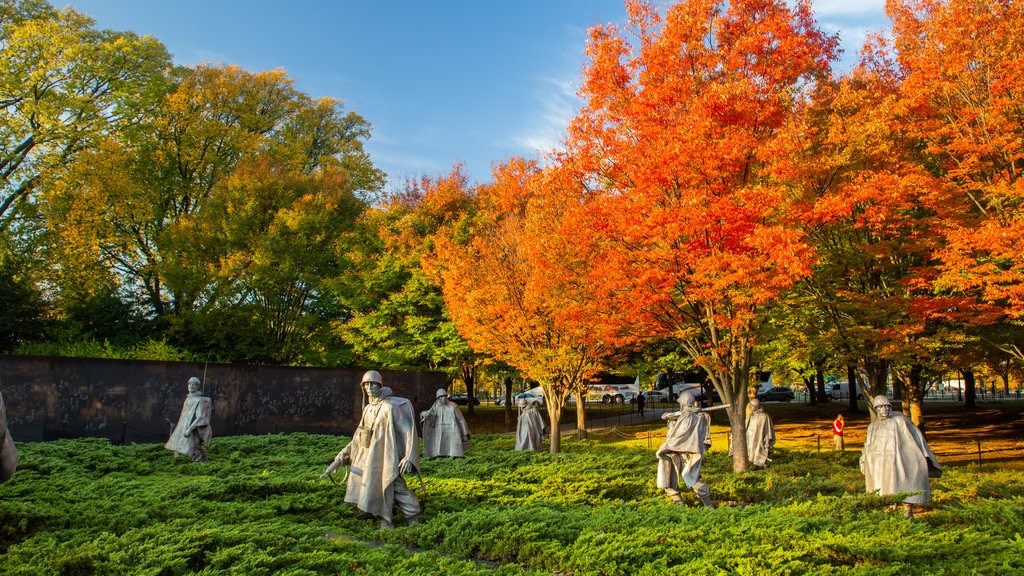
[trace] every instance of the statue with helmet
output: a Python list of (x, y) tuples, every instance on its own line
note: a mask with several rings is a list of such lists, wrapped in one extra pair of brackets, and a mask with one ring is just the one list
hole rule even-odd
[(749, 462), (756, 468), (765, 468), (771, 463), (770, 454), (776, 440), (772, 418), (764, 410), (759, 399), (754, 398), (749, 401), (750, 412), (746, 424), (746, 439)]
[(363, 375), (361, 385), (370, 402), (363, 409), (359, 424), (351, 440), (338, 454), (323, 475), (328, 476), (342, 466), (348, 466), (345, 501), (364, 513), (379, 518), (381, 530), (393, 529), (393, 511), (397, 507), (409, 525), (416, 525), (421, 508), (418, 499), (408, 486), (402, 475), (411, 472), (419, 472), (420, 462), (414, 409), (408, 399), (393, 396), (390, 388), (384, 386), (379, 371), (370, 370)]
[(701, 470), (704, 452), (711, 446), (710, 423), (710, 416), (700, 408), (694, 395), (687, 391), (679, 395), (680, 411), (662, 414), (662, 418), (669, 421), (669, 426), (665, 440), (656, 451), (658, 459), (657, 488), (662, 488), (673, 502), (680, 505), (684, 503), (679, 491), (682, 484), (692, 489), (706, 508), (714, 508), (710, 495), (709, 487), (702, 481)]
[(542, 441), (547, 432), (547, 428), (542, 417), (534, 406), (529, 404), (525, 398), (520, 397), (517, 401), (519, 412), (517, 424), (515, 451), (539, 451), (543, 448)]
[(865, 477), (866, 492), (886, 495), (910, 493), (904, 500), (906, 518), (914, 518), (913, 506), (931, 501), (930, 478), (941, 476), (941, 469), (922, 432), (901, 412), (892, 411), (890, 399), (883, 395), (877, 395), (873, 400), (872, 404), (875, 417), (868, 427), (860, 461), (860, 468)]
[(12, 437), (7, 427), (7, 421), (5, 405), (2, 394), (0, 394), (0, 483), (3, 483), (10, 479), (16, 471), (19, 459), (18, 453)]
[(211, 399), (202, 393), (202, 383), (198, 377), (192, 377), (187, 382), (188, 394), (185, 400), (177, 423), (172, 431), (165, 448), (174, 452), (176, 457), (180, 454), (191, 458), (191, 463), (208, 462), (208, 448), (212, 439), (212, 429), (210, 425), (212, 413), (212, 404)]
[(449, 400), (449, 395), (445, 389), (437, 389), (435, 402), (430, 409), (421, 413), (423, 445), (423, 457), (428, 459), (439, 457), (463, 457), (471, 444), (469, 430), (465, 420), (458, 406)]

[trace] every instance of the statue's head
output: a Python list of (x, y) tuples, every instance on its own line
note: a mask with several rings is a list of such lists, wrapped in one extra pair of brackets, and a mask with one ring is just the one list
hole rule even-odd
[(200, 390), (202, 385), (201, 380), (197, 377), (191, 377), (187, 383), (188, 389), (190, 393), (196, 392)]
[(759, 399), (754, 398), (749, 400), (749, 405), (752, 412), (761, 411), (763, 408)]
[(379, 399), (381, 396), (380, 392), (382, 387), (382, 379), (380, 373), (374, 370), (371, 370), (364, 373), (362, 380), (362, 386), (366, 393), (372, 400)]
[(891, 416), (891, 401), (884, 395), (879, 395), (874, 397), (873, 401), (873, 405), (876, 415), (881, 418), (887, 418)]
[(520, 408), (526, 408), (528, 405), (527, 399), (522, 397), (521, 397), (516, 400), (516, 405)]
[(679, 403), (681, 407), (686, 408), (691, 408), (697, 406), (697, 402), (696, 398), (692, 392), (686, 391), (679, 395)]
[(439, 399), (446, 399), (448, 398), (448, 394), (445, 389), (438, 389), (436, 392), (436, 398)]

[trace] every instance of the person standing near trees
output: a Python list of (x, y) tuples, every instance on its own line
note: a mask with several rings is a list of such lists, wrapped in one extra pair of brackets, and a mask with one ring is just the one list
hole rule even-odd
[(440, 388), (436, 393), (436, 401), (429, 410), (421, 413), (421, 420), (423, 428), (423, 458), (448, 457), (463, 457), (470, 446), (470, 436), (467, 424), (458, 406), (450, 401), (446, 390)]
[(646, 401), (645, 397), (643, 393), (639, 393), (636, 397), (637, 408), (639, 416), (644, 417), (645, 400)]
[(904, 499), (906, 518), (913, 518), (913, 505), (931, 501), (929, 474), (941, 475), (941, 470), (934, 455), (920, 430), (902, 413), (892, 411), (890, 401), (884, 394), (874, 397), (873, 405), (876, 417), (869, 425), (860, 460), (860, 468), (865, 477), (866, 492), (887, 495), (905, 493), (914, 493)]
[(840, 413), (832, 424), (832, 430), (834, 446), (834, 451), (845, 451), (843, 432), (845, 424), (845, 417)]
[(380, 373), (371, 369), (364, 374), (361, 385), (370, 401), (363, 411), (359, 424), (350, 443), (342, 449), (324, 474), (329, 475), (341, 466), (351, 466), (346, 488), (345, 502), (355, 505), (361, 511), (379, 518), (381, 530), (393, 530), (393, 509), (397, 506), (409, 525), (417, 525), (421, 507), (414, 493), (407, 486), (403, 474), (419, 470), (419, 454), (414, 409), (408, 399), (393, 396), (390, 388), (383, 387)]
[(534, 406), (530, 405), (525, 398), (519, 398), (517, 402), (520, 412), (517, 424), (517, 429), (515, 450), (520, 451), (524, 450), (537, 451), (541, 451), (543, 437), (546, 433), (547, 429), (542, 418)]
[(683, 392), (679, 397), (680, 411), (663, 414), (662, 418), (670, 422), (665, 442), (657, 449), (656, 454), (659, 460), (657, 479), (657, 487), (662, 488), (675, 504), (684, 504), (679, 492), (681, 482), (692, 489), (706, 508), (714, 508), (710, 495), (709, 487), (701, 480), (701, 468), (704, 452), (711, 446), (710, 425), (710, 417), (700, 409), (692, 392)]
[(6, 410), (2, 394), (0, 394), (0, 483), (3, 483), (10, 479), (16, 471), (19, 458), (17, 450), (7, 426)]
[(177, 423), (165, 447), (173, 452), (190, 457), (193, 463), (208, 461), (207, 449), (212, 439), (211, 418), (211, 399), (203, 395), (201, 391), (201, 382), (198, 377), (193, 377), (188, 380), (188, 393)]

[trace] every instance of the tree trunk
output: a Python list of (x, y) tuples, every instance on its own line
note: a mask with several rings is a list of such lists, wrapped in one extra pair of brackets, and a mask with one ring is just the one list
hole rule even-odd
[(923, 410), (923, 402), (925, 387), (922, 375), (924, 370), (922, 365), (914, 364), (910, 370), (904, 396), (905, 412), (909, 411), (909, 415), (914, 424), (923, 431), (925, 422)]
[(726, 409), (729, 417), (730, 427), (730, 440), (729, 447), (732, 451), (733, 465), (733, 471), (738, 473), (749, 471), (748, 449), (746, 443), (746, 402), (733, 402), (731, 406)]
[(583, 440), (588, 438), (588, 433), (586, 425), (585, 402), (585, 392), (580, 391), (575, 394), (576, 399), (577, 439)]
[[(853, 413), (858, 413), (858, 408), (857, 397), (861, 390), (856, 367), (852, 364), (847, 364), (847, 378), (849, 394), (848, 403), (848, 412)], [(869, 400), (868, 403), (869, 408), (871, 404)]]
[(865, 362), (865, 369), (867, 374), (870, 393), (871, 397), (887, 394), (888, 370), (888, 361), (880, 359), (867, 359)]
[(543, 391), (544, 401), (549, 417), (550, 443), (550, 453), (559, 453), (561, 441), (560, 424), (563, 410), (570, 395), (563, 389), (556, 390), (556, 385), (546, 384), (541, 384)]
[(817, 396), (818, 401), (822, 403), (826, 403), (830, 401), (825, 390), (825, 380), (824, 371), (820, 364), (816, 368), (816, 374)]
[(815, 379), (812, 375), (812, 377), (804, 377), (802, 378), (804, 385), (808, 392), (809, 396), (810, 404), (815, 406), (817, 403), (817, 397), (815, 387)]
[(976, 383), (975, 376), (971, 368), (968, 368), (961, 370), (964, 380), (964, 406), (966, 410), (972, 410), (976, 409)]
[(476, 363), (466, 363), (464, 362), (461, 367), (462, 378), (466, 386), (468, 399), (467, 404), (467, 415), (472, 416), (474, 412), (475, 384)]
[(508, 432), (513, 430), (513, 413), (512, 396), (513, 382), (511, 378), (505, 378), (503, 381), (504, 395), (505, 421)]
[(550, 453), (560, 453), (560, 442), (561, 438), (560, 431), (560, 421), (563, 408), (558, 401), (554, 402), (546, 403), (549, 419), (550, 441)]

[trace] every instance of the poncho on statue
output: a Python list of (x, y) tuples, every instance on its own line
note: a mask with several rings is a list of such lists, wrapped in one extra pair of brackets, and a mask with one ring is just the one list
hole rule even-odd
[[(364, 408), (359, 425), (351, 441), (336, 458), (351, 462), (350, 474), (347, 484), (345, 502), (355, 505), (359, 510), (390, 521), (395, 503), (395, 484), (399, 481), (403, 492), (408, 492), (401, 476), (401, 468), (407, 464), (417, 471), (420, 465), (417, 434), (415, 424), (415, 412), (408, 399), (391, 396), (391, 388), (381, 387), (379, 398), (375, 398)], [(400, 508), (407, 519), (419, 514), (419, 505), (413, 496), (409, 502), (401, 502)]]
[(0, 483), (5, 482), (12, 477), (17, 468), (19, 458), (17, 450), (7, 426), (6, 410), (2, 394), (0, 394)]
[(866, 492), (887, 495), (903, 493), (918, 493), (907, 497), (904, 502), (910, 504), (930, 502), (929, 460), (935, 469), (940, 469), (937, 461), (920, 430), (901, 412), (892, 412), (888, 398), (879, 395), (874, 401), (877, 417), (868, 427), (866, 439), (860, 460), (860, 467), (865, 477)]
[(534, 406), (529, 406), (525, 399), (519, 399), (518, 404), (521, 409), (517, 424), (517, 428), (515, 450), (520, 451), (538, 451), (542, 450), (542, 441), (547, 429), (541, 416)]
[(771, 463), (770, 452), (776, 441), (773, 424), (771, 418), (763, 409), (759, 400), (751, 398), (750, 403), (751, 411), (746, 424), (746, 435), (748, 459), (754, 466), (765, 467)]
[(421, 419), (423, 426), (423, 458), (448, 457), (463, 457), (470, 444), (470, 436), (467, 424), (458, 406), (450, 401), (445, 390), (441, 389), (437, 391), (437, 399), (430, 410), (421, 413)]
[(681, 406), (680, 412), (663, 414), (663, 418), (671, 421), (665, 439), (656, 452), (658, 460), (657, 487), (679, 489), (681, 480), (688, 488), (692, 488), (700, 481), (703, 452), (711, 445), (710, 428), (710, 417), (692, 402)]
[(212, 429), (210, 425), (212, 411), (210, 398), (202, 395), (200, 389), (201, 383), (198, 378), (192, 377), (188, 383), (189, 393), (184, 402), (178, 421), (167, 442), (165, 448), (179, 454), (190, 457), (193, 462), (205, 462), (207, 458), (206, 450), (212, 439)]

